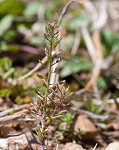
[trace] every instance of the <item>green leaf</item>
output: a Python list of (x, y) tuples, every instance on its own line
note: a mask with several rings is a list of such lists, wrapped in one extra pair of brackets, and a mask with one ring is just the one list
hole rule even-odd
[(97, 85), (100, 90), (103, 91), (107, 89), (107, 85), (105, 79), (103, 77), (99, 77), (97, 80)]
[(5, 0), (1, 2), (0, 3), (0, 15), (10, 14), (16, 16), (21, 15), (23, 11), (25, 6), (23, 2), (20, 0)]
[(69, 124), (71, 124), (73, 121), (74, 117), (75, 116), (69, 113), (66, 113), (62, 119), (61, 117), (61, 121), (65, 122)]
[(62, 132), (60, 131), (56, 131), (54, 135), (56, 138), (56, 139), (61, 140), (65, 139), (64, 138), (64, 136)]
[(52, 56), (48, 56), (48, 62), (52, 61)]
[(87, 107), (88, 111), (92, 112), (93, 114), (95, 110), (95, 105), (94, 105), (92, 100), (88, 97), (87, 98)]
[(53, 48), (57, 48), (56, 47), (61, 40), (62, 38), (59, 39), (59, 40), (53, 43)]
[(37, 77), (41, 79), (45, 79), (44, 78), (42, 75), (38, 74), (37, 73)]
[(66, 122), (64, 123), (59, 124), (59, 127), (58, 127), (60, 131), (66, 131), (67, 129), (67, 123)]
[(15, 38), (16, 40), (17, 35), (14, 29), (11, 29), (9, 30), (4, 34), (3, 39), (6, 43), (10, 43), (14, 42)]
[(95, 111), (95, 113), (99, 114), (100, 113), (101, 113), (103, 109), (104, 109), (107, 104), (107, 102), (110, 96), (110, 94), (109, 94), (105, 96), (102, 103)]
[(37, 46), (38, 46), (43, 43), (43, 42), (42, 38), (37, 36), (34, 36), (30, 39), (29, 43), (34, 45)]
[(13, 20), (14, 19), (12, 15), (8, 15), (4, 17), (0, 22), (0, 36), (1, 36), (9, 29), (12, 24)]
[(25, 9), (24, 12), (24, 16), (27, 17), (32, 17), (36, 15), (37, 15), (38, 10), (40, 9), (41, 13), (43, 10), (41, 9), (44, 9), (43, 5), (39, 5), (41, 4), (37, 2), (31, 2), (33, 3), (29, 3)]
[(12, 67), (12, 61), (10, 59), (6, 58), (2, 58), (1, 60), (0, 58), (0, 68), (6, 72), (7, 71)]
[(0, 90), (0, 97), (7, 98), (9, 97), (12, 92), (11, 90), (7, 89), (4, 89)]
[(102, 40), (102, 44), (103, 43), (108, 47), (106, 48), (110, 48), (111, 49), (114, 44), (115, 40), (115, 35), (117, 34), (113, 34), (113, 32), (109, 30), (104, 30), (106, 31), (102, 32), (101, 36)]
[(76, 31), (76, 29), (80, 26), (78, 25), (82, 24), (82, 22), (86, 24), (88, 24), (88, 20), (84, 12), (80, 12), (77, 16), (74, 17), (70, 20), (69, 20), (68, 24), (65, 25), (69, 28), (67, 29), (70, 29), (72, 31)]
[(55, 42), (54, 44), (53, 42), (53, 48), (57, 48), (56, 47), (58, 43), (59, 42)]
[(61, 74), (62, 77), (66, 77), (75, 73), (77, 73), (83, 71), (90, 71), (90, 70), (92, 66), (90, 62), (89, 64), (89, 62), (85, 60), (80, 58), (81, 57), (75, 56), (70, 58), (72, 59), (71, 60), (73, 61), (61, 61), (60, 66), (61, 64), (62, 69)]

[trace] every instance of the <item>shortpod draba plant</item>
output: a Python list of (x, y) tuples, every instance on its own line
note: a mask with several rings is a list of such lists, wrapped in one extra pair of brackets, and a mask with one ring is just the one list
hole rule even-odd
[[(31, 113), (35, 121), (36, 129), (40, 142), (43, 147), (43, 149), (48, 149), (48, 147), (45, 143), (45, 140), (47, 140), (47, 136), (46, 138), (48, 127), (55, 118), (60, 117), (64, 113), (66, 112), (65, 107), (67, 105), (63, 104), (63, 100), (69, 96), (68, 88), (65, 88), (64, 84), (66, 83), (63, 81), (54, 84), (50, 84), (50, 79), (52, 74), (56, 72), (58, 70), (54, 70), (54, 72), (52, 68), (56, 63), (59, 63), (60, 59), (60, 52), (58, 52), (54, 54), (55, 49), (60, 41), (61, 39), (60, 37), (59, 39), (60, 30), (56, 23), (54, 21), (53, 23), (49, 23), (47, 27), (46, 28), (46, 32), (44, 35), (44, 41), (46, 46), (45, 49), (45, 53), (47, 57), (47, 60), (48, 64), (46, 65), (42, 64), (42, 61), (41, 63), (47, 70), (47, 76), (45, 77), (40, 74), (36, 75), (43, 81), (43, 84), (41, 85), (38, 83), (37, 87), (38, 85), (39, 90), (36, 90), (37, 94), (38, 94), (38, 98), (36, 102), (33, 102), (33, 108), (31, 109)], [(55, 57), (56, 59), (57, 57), (56, 62), (53, 61)]]

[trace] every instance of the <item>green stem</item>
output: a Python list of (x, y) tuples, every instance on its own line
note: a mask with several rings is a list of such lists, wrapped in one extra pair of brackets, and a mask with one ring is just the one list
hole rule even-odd
[(47, 83), (47, 87), (45, 95), (45, 105), (44, 110), (45, 114), (45, 118), (46, 120), (47, 112), (47, 101), (49, 93), (50, 81), (51, 72), (52, 64), (52, 44), (53, 36), (51, 36), (50, 47), (49, 56), (47, 57), (51, 58), (48, 65), (48, 74)]

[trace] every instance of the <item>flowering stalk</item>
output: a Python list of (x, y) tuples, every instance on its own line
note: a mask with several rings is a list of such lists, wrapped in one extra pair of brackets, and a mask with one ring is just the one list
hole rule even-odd
[(51, 74), (56, 72), (56, 70), (54, 71), (52, 71), (52, 66), (56, 64), (57, 63), (59, 63), (60, 59), (56, 59), (56, 62), (53, 61), (55, 57), (59, 58), (60, 52), (54, 55), (53, 53), (54, 51), (61, 39), (58, 38), (59, 36), (60, 31), (58, 26), (57, 26), (55, 22), (51, 23), (50, 22), (46, 28), (46, 32), (44, 35), (44, 41), (46, 46), (45, 51), (45, 53), (47, 57), (48, 66), (43, 65), (41, 61), (41, 64), (48, 70), (47, 77), (43, 77), (42, 75), (38, 74), (37, 76), (41, 79), (43, 80), (43, 85), (38, 85), (39, 89), (39, 90), (36, 91), (38, 95), (38, 99), (39, 98), (36, 103), (34, 101), (33, 104), (33, 109), (31, 109), (31, 111), (32, 115), (35, 120), (36, 127), (36, 131), (43, 147), (43, 149), (48, 149), (48, 146), (45, 145), (46, 136), (48, 128), (52, 121), (54, 119), (61, 116), (62, 114), (66, 112), (65, 107), (65, 106), (62, 101), (70, 95), (71, 94), (67, 94), (68, 90), (68, 88), (65, 88), (64, 85), (65, 82), (64, 81), (54, 84), (50, 84), (50, 80)]

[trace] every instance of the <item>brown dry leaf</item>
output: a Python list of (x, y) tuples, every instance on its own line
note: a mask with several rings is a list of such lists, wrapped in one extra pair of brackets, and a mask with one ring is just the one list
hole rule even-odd
[(81, 145), (79, 145), (75, 143), (66, 143), (63, 148), (62, 150), (84, 150)]
[(116, 103), (109, 103), (108, 105), (107, 103), (106, 110), (109, 110), (110, 112), (114, 112), (114, 114), (116, 110), (117, 112), (117, 107)]
[(82, 134), (83, 133), (82, 137), (83, 135), (83, 138), (87, 139), (94, 138), (96, 137), (94, 136), (96, 136), (98, 132), (96, 127), (95, 127), (94, 123), (89, 120), (85, 115), (79, 115), (74, 126), (74, 131), (77, 133), (79, 133), (80, 130)]
[(111, 143), (107, 146), (105, 150), (119, 150), (119, 142), (115, 142)]
[(109, 129), (119, 130), (119, 120), (118, 119), (116, 119), (112, 121), (107, 125), (108, 130)]

